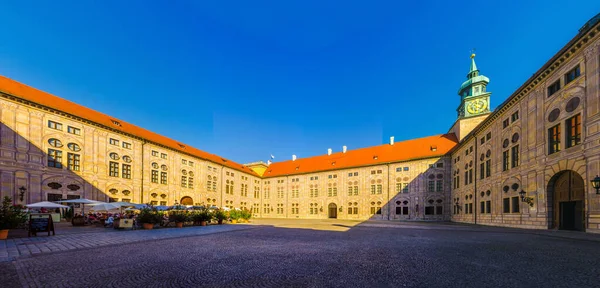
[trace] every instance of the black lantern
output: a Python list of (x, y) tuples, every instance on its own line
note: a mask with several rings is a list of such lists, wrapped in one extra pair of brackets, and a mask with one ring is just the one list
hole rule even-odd
[(24, 200), (24, 196), (27, 189), (23, 186), (19, 188), (19, 197), (20, 201), (23, 201)]
[(522, 189), (519, 193), (520, 199), (521, 197), (522, 202), (526, 203), (530, 205), (530, 207), (533, 207), (533, 198), (531, 197), (526, 197), (526, 192), (523, 190)]
[(591, 180), (592, 186), (595, 190), (596, 188), (596, 194), (600, 194), (600, 176), (597, 175), (594, 179)]

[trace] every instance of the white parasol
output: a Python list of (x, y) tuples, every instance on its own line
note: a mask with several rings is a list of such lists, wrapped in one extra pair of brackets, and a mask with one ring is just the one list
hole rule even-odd
[(41, 202), (40, 202), (24, 205), (27, 206), (29, 208), (69, 208), (69, 206), (67, 206), (51, 202), (45, 201)]
[(117, 205), (116, 205), (113, 203), (98, 203), (96, 204), (90, 204), (90, 210), (95, 211), (102, 211), (117, 210), (121, 208), (121, 206)]
[[(54, 202), (67, 203), (84, 204), (103, 203), (105, 203), (104, 202), (93, 200), (88, 199), (84, 198), (80, 198), (80, 199), (61, 200)], [(84, 205), (82, 208), (82, 216), (84, 213)]]

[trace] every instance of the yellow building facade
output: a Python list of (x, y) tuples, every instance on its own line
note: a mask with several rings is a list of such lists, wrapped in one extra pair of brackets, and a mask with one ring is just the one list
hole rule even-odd
[(490, 92), (486, 92), (487, 78), (479, 73), (474, 58), (467, 79), (459, 89), (460, 101), (457, 120), (446, 134), (399, 142), (394, 141), (378, 146), (349, 150), (345, 147), (320, 156), (269, 163), (256, 162), (243, 165), (197, 149), (6, 78), (0, 77), (0, 196), (11, 196), (18, 203), (84, 198), (105, 201), (126, 201), (159, 205), (211, 205), (252, 210), (254, 217), (320, 219), (447, 220), (488, 225), (543, 229), (567, 229), (600, 233), (600, 196), (589, 182), (600, 172), (600, 25), (597, 17), (588, 22), (571, 41), (494, 111), (489, 108)]

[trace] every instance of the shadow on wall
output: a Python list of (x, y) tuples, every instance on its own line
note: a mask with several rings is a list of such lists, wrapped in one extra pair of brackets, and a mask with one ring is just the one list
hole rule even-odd
[[(58, 131), (41, 137), (38, 142), (45, 146), (45, 150), (38, 147), (3, 123), (0, 123), (0, 165), (1, 197), (8, 196), (12, 197), (14, 203), (27, 204), (42, 201), (56, 201), (64, 199), (72, 199), (85, 198), (102, 201), (109, 201), (109, 197), (121, 196), (126, 197), (128, 195), (119, 195), (109, 196), (97, 188), (97, 167), (84, 167), (83, 162), (84, 157), (92, 155), (85, 155), (81, 136), (71, 135)], [(122, 190), (121, 193), (131, 193), (130, 190)], [(31, 126), (27, 125), (24, 130), (29, 131)], [(85, 180), (84, 176), (90, 180)]]

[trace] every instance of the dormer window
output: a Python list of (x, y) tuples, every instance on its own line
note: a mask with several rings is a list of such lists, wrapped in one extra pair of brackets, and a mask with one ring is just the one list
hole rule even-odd
[(113, 120), (111, 119), (112, 124), (117, 126), (121, 126), (120, 122), (119, 122), (115, 120)]
[(437, 151), (437, 146), (430, 146), (430, 150), (433, 152)]
[(372, 157), (374, 158), (372, 159), (377, 160), (378, 158), (378, 156), (376, 155)]

